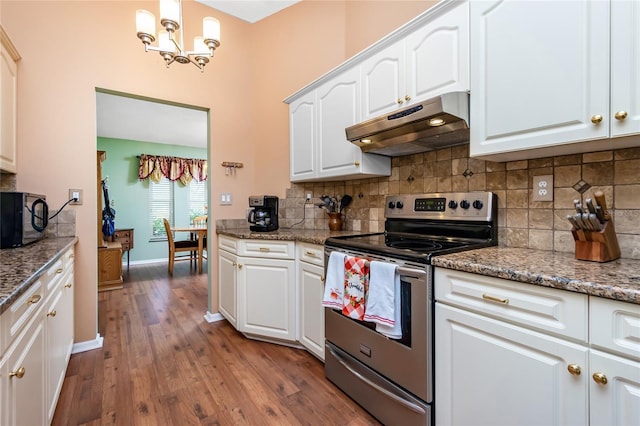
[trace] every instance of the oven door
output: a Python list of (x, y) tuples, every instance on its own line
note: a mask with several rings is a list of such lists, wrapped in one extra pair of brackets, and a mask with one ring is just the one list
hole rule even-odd
[[(400, 264), (398, 269), (401, 284), (403, 320), (403, 339), (395, 340), (377, 332), (371, 323), (354, 320), (345, 316), (339, 311), (325, 307), (325, 334), (329, 349), (333, 345), (395, 384), (407, 390), (425, 402), (431, 403), (433, 398), (432, 353), (432, 335), (433, 301), (429, 278), (430, 266), (424, 265), (420, 269)], [(373, 260), (382, 260), (368, 255), (348, 253)], [(330, 350), (326, 358), (333, 356)], [(356, 377), (349, 380), (358, 380)]]

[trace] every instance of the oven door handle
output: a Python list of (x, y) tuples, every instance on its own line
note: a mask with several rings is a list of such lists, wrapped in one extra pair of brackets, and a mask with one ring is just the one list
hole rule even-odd
[(399, 268), (398, 266), (398, 274), (401, 276), (408, 276), (417, 279), (421, 280), (420, 279), (424, 280), (426, 277), (426, 271), (417, 269), (413, 269), (405, 268), (400, 266)]
[(411, 410), (421, 415), (426, 413), (423, 408), (380, 386), (353, 369), (342, 357), (331, 348), (329, 346), (329, 350), (332, 356), (345, 368), (357, 378), (378, 391), (384, 395)]

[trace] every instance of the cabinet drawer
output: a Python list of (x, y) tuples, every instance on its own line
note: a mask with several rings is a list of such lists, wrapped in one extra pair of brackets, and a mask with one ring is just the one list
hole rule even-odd
[(129, 241), (131, 234), (130, 230), (125, 230), (121, 231), (115, 231), (113, 235), (114, 240), (123, 241)]
[(8, 345), (15, 338), (29, 321), (34, 313), (45, 303), (45, 290), (47, 282), (47, 274), (45, 273), (24, 293), (2, 314), (2, 345)]
[(324, 266), (324, 251), (322, 245), (318, 245), (300, 242), (296, 244), (297, 256), (297, 260), (320, 266)]
[(259, 240), (246, 240), (242, 239), (238, 243), (237, 249), (240, 256), (262, 257), (267, 257), (271, 259), (294, 259), (295, 255), (295, 251), (294, 249), (295, 243), (291, 241)]
[(588, 296), (561, 290), (545, 288), (529, 284), (440, 268), (436, 268), (434, 279), (436, 300), (441, 303), (457, 306), (502, 320), (582, 341), (587, 342), (588, 310)]
[(218, 235), (218, 246), (219, 248), (232, 253), (238, 253), (238, 239), (223, 235)]
[(590, 342), (593, 346), (597, 346), (609, 352), (616, 352), (640, 361), (640, 305), (591, 296), (589, 312)]

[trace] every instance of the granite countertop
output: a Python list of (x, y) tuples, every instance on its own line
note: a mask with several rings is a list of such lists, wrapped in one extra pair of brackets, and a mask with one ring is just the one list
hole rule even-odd
[(43, 273), (56, 261), (61, 257), (64, 252), (78, 241), (78, 237), (67, 237), (63, 238), (47, 238), (23, 247), (0, 250), (0, 315), (36, 281), (39, 276)]
[(317, 229), (316, 230), (300, 229), (291, 228), (287, 229), (281, 228), (275, 231), (267, 232), (254, 232), (250, 230), (248, 226), (242, 226), (235, 228), (225, 228), (217, 227), (216, 234), (225, 235), (237, 238), (248, 239), (279, 240), (298, 241), (321, 245), (323, 245), (326, 239), (330, 237), (359, 234), (357, 231), (333, 231)]
[(518, 248), (491, 247), (436, 257), (432, 259), (432, 265), (456, 270), (571, 291), (638, 304), (640, 304), (640, 260), (630, 259), (623, 259), (602, 263), (576, 260), (573, 254)]

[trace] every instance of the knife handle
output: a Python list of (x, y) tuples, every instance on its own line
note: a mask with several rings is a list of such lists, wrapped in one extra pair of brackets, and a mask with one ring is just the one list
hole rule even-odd
[(603, 192), (601, 191), (597, 191), (595, 192), (594, 193), (594, 197), (598, 205), (601, 206), (603, 214), (605, 220), (610, 220), (611, 218), (607, 208), (606, 199)]

